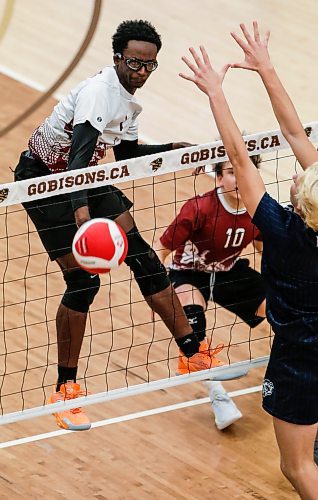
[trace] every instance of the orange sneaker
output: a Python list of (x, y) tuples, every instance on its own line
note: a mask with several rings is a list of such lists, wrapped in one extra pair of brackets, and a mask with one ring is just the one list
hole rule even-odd
[[(86, 430), (90, 429), (91, 425), (89, 420), (84, 411), (80, 408), (73, 408), (58, 412), (52, 414), (55, 416), (58, 426), (64, 429), (77, 431)], [(61, 384), (59, 392), (54, 389), (48, 403), (53, 403), (60, 402), (77, 398), (86, 395), (86, 392), (80, 390), (80, 385), (69, 380), (66, 384)]]
[(177, 375), (190, 374), (188, 373), (214, 368), (225, 364), (215, 356), (224, 348), (224, 344), (219, 344), (214, 348), (209, 348), (209, 347), (206, 341), (201, 341), (199, 352), (195, 354), (189, 358), (183, 355), (184, 354), (180, 351), (178, 362), (178, 367), (176, 373)]

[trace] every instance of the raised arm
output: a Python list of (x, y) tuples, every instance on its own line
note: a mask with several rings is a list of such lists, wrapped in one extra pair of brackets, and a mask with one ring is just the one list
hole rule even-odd
[(292, 102), (280, 80), (271, 62), (268, 51), (268, 43), (270, 32), (266, 32), (263, 40), (261, 39), (258, 24), (255, 20), (253, 23), (253, 37), (248, 31), (244, 24), (240, 24), (245, 40), (242, 39), (234, 33), (230, 33), (234, 39), (243, 50), (245, 57), (243, 62), (231, 64), (231, 67), (250, 70), (258, 72), (263, 82), (269, 96), (274, 112), (284, 136), (289, 143), (296, 157), (301, 165), (304, 169), (318, 161), (318, 154), (314, 146), (307, 137), (295, 108)]
[(217, 127), (229, 158), (234, 169), (238, 187), (243, 201), (249, 214), (253, 216), (256, 209), (265, 191), (265, 187), (263, 181), (254, 165), (248, 156), (245, 144), (240, 131), (235, 122), (228, 105), (222, 89), (222, 83), (225, 75), (230, 65), (225, 65), (218, 74), (212, 67), (209, 58), (204, 48), (201, 45), (200, 49), (202, 57), (199, 56), (193, 48), (189, 49), (193, 57), (194, 63), (185, 57), (181, 58), (193, 73), (193, 77), (180, 72), (181, 77), (196, 84), (199, 89), (209, 97), (210, 105)]

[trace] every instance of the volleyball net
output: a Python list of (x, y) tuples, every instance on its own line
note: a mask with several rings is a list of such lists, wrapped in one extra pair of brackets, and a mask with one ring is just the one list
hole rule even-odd
[[(0, 424), (53, 412), (47, 402), (56, 379), (57, 367), (57, 347), (55, 317), (65, 286), (62, 275), (56, 263), (50, 261), (30, 220), (20, 203), (110, 184), (116, 184), (134, 204), (131, 210), (141, 234), (150, 245), (154, 244), (188, 199), (214, 188), (217, 180), (205, 174), (212, 171), (215, 163), (227, 160), (225, 149), (220, 141), (129, 160), (12, 183), (0, 185), (0, 296)], [(62, 403), (63, 408), (87, 405), (210, 378), (225, 370), (266, 365), (271, 345), (271, 330), (265, 321), (253, 331), (236, 316), (214, 303), (210, 303), (207, 312), (207, 334), (214, 346), (222, 341), (226, 348), (217, 356), (227, 364), (223, 367), (176, 377), (178, 349), (170, 334), (159, 317), (153, 317), (128, 267), (124, 265), (108, 274), (101, 276), (102, 286), (90, 309), (79, 365), (78, 380), (91, 394), (79, 399)], [(249, 155), (262, 154), (260, 171), (269, 193), (281, 203), (288, 202), (290, 181), (299, 168), (279, 130), (244, 136)], [(248, 258), (252, 266), (259, 270), (260, 258), (249, 245), (241, 255)], [(318, 141), (318, 121), (305, 126), (306, 132), (313, 142)]]

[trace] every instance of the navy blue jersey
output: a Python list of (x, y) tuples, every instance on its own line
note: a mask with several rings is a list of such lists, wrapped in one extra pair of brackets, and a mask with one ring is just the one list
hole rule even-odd
[(262, 262), (262, 274), (266, 280), (267, 290), (266, 298), (267, 302), (267, 318), (275, 333), (280, 335), (294, 342), (318, 343), (318, 233), (307, 227), (300, 216), (288, 208), (284, 208), (266, 192), (260, 202), (254, 215), (253, 222), (262, 232), (264, 244)]

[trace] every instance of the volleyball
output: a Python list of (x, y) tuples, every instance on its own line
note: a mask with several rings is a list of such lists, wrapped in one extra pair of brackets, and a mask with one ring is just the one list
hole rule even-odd
[(112, 269), (117, 268), (124, 260), (127, 254), (128, 247), (128, 243), (126, 235), (122, 228), (114, 221), (106, 218), (96, 218), (86, 222), (79, 228), (74, 237), (72, 247), (73, 254), (78, 264), (85, 270), (93, 274), (107, 273)]

